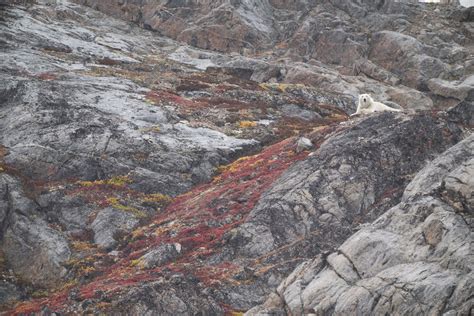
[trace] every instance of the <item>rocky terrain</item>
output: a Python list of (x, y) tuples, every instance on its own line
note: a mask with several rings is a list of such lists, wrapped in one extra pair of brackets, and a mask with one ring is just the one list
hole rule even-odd
[[(24, 314), (241, 315), (306, 315), (389, 314), (470, 315), (474, 307), (473, 195), (474, 11), (454, 5), (442, 6), (390, 1), (276, 1), (158, 1), (0, 1), (0, 309), (5, 314)], [(376, 100), (404, 111), (351, 117), (360, 93), (370, 93)]]

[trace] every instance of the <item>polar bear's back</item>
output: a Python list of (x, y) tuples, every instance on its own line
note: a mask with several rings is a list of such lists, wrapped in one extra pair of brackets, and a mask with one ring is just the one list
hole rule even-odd
[(389, 111), (400, 112), (401, 110), (393, 108), (382, 103), (381, 102), (373, 101), (372, 106), (373, 110), (376, 111)]

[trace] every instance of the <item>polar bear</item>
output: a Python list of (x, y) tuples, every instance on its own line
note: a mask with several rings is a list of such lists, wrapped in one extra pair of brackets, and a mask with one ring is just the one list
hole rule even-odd
[(401, 112), (401, 110), (393, 108), (390, 107), (382, 103), (374, 101), (370, 95), (368, 94), (361, 94), (359, 97), (358, 108), (357, 106), (357, 111), (353, 114), (351, 116), (362, 114), (367, 114), (375, 112), (390, 111), (397, 112)]

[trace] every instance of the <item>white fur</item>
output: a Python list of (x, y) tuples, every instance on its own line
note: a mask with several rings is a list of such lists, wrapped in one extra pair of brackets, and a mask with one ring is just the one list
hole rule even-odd
[(401, 110), (393, 108), (390, 107), (382, 103), (374, 101), (370, 95), (368, 94), (361, 94), (359, 97), (358, 108), (357, 106), (357, 111), (353, 114), (351, 116), (362, 114), (370, 114), (370, 113), (386, 111), (401, 112)]

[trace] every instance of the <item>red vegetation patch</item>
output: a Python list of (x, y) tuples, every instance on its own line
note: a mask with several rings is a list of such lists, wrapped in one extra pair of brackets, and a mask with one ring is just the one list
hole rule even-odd
[(102, 65), (112, 66), (114, 65), (118, 65), (122, 63), (121, 61), (115, 60), (111, 58), (107, 57), (97, 60), (97, 62)]
[(194, 107), (200, 105), (199, 102), (194, 101), (190, 99), (185, 98), (173, 93), (164, 91), (151, 91), (146, 94), (146, 99), (154, 104), (158, 105), (163, 104), (170, 103), (177, 106)]
[(197, 81), (189, 80), (182, 80), (180, 85), (176, 87), (176, 90), (179, 91), (196, 91), (209, 89), (211, 86), (208, 84)]
[[(259, 154), (241, 158), (229, 165), (220, 168), (220, 174), (210, 183), (201, 185), (189, 192), (178, 197), (148, 225), (138, 229), (128, 236), (128, 241), (120, 250), (123, 255), (119, 261), (103, 270), (101, 274), (88, 284), (77, 287), (80, 299), (95, 298), (99, 295), (109, 295), (126, 290), (127, 287), (138, 285), (139, 283), (153, 280), (167, 271), (192, 274), (208, 286), (217, 286), (228, 279), (242, 268), (230, 262), (222, 262), (216, 265), (208, 263), (205, 259), (221, 251), (224, 245), (223, 238), (224, 234), (243, 223), (249, 212), (254, 208), (260, 197), (289, 166), (307, 157), (308, 152), (295, 153), (295, 138), (290, 138), (269, 147)], [(137, 259), (154, 247), (164, 243), (179, 243), (183, 246), (181, 256), (175, 261), (154, 269), (142, 270)], [(68, 305), (68, 289), (46, 299), (30, 301), (17, 306), (14, 314), (34, 312), (39, 310), (46, 304), (51, 310), (64, 311)]]
[(46, 73), (41, 73), (37, 75), (36, 74), (36, 78), (41, 79), (39, 80), (49, 81), (57, 79), (57, 75), (53, 73), (45, 72)]
[(236, 112), (242, 110), (249, 110), (260, 109), (263, 114), (269, 106), (269, 104), (260, 101), (252, 102), (246, 102), (224, 97), (217, 97), (189, 99), (173, 93), (164, 91), (151, 91), (146, 94), (146, 99), (153, 104), (158, 105), (168, 105), (170, 104), (175, 106), (182, 112), (186, 112), (188, 113), (205, 109), (226, 109), (232, 112)]
[(260, 101), (250, 103), (228, 98), (218, 97), (213, 97), (211, 98), (198, 98), (195, 100), (200, 102), (200, 104), (204, 104), (208, 107), (220, 108), (220, 109), (224, 108), (230, 110), (236, 110), (234, 111), (245, 109), (259, 109), (266, 110), (270, 105)]

